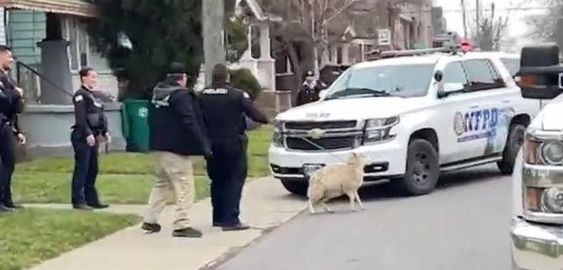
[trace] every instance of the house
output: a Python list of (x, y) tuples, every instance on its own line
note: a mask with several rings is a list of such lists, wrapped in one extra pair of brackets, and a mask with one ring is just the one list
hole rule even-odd
[[(335, 19), (331, 20), (327, 25), (328, 46), (322, 49), (319, 61), (320, 68), (326, 65), (341, 65), (346, 66), (366, 60), (367, 53), (376, 48), (381, 49), (406, 49), (431, 47), (433, 34), (432, 13), (432, 0), (420, 0), (413, 3), (399, 4), (392, 4), (388, 1), (378, 0), (358, 0)], [(289, 52), (281, 49), (274, 54), (276, 69), (276, 78), (278, 90), (291, 90), (294, 74), (289, 61)], [(298, 57), (306, 62), (314, 63), (310, 46), (310, 37), (304, 35), (300, 37), (295, 37)], [(264, 14), (275, 13), (271, 10), (262, 10)], [(310, 63), (309, 69), (314, 66)]]
[[(99, 74), (99, 88), (117, 97), (117, 79), (112, 73), (106, 60), (90, 46), (86, 25), (87, 21), (96, 18), (96, 9), (93, 3), (81, 0), (0, 0), (0, 43), (11, 46), (18, 62), (12, 75), (17, 78), (20, 85), (25, 91), (26, 107), (20, 121), (23, 129), (28, 138), (28, 150), (30, 154), (59, 153), (68, 153), (70, 149), (70, 127), (74, 121), (72, 98), (74, 91), (80, 87), (78, 72), (84, 65), (94, 68)], [(107, 103), (106, 108), (113, 139), (112, 149), (124, 149), (124, 141), (121, 130), (121, 106), (117, 103)]]

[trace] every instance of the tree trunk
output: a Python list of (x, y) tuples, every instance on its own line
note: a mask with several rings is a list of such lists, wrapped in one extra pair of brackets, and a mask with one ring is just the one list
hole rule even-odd
[(298, 56), (297, 51), (293, 42), (286, 40), (286, 46), (288, 53), (290, 61), (294, 75), (294, 86), (291, 90), (292, 94), (292, 104), (295, 105), (294, 102), (298, 92), (303, 80), (302, 75), (303, 73), (300, 61)]
[(315, 44), (313, 47), (313, 57), (314, 61), (313, 66), (315, 74), (319, 75), (320, 70), (319, 63), (319, 49), (317, 45)]

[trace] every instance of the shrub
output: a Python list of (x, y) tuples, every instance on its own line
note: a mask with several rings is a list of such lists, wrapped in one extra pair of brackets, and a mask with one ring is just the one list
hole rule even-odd
[(246, 91), (250, 96), (252, 100), (256, 100), (262, 90), (262, 88), (256, 77), (255, 77), (250, 70), (242, 68), (243, 69), (230, 70), (230, 74), (231, 78), (230, 81), (232, 86)]

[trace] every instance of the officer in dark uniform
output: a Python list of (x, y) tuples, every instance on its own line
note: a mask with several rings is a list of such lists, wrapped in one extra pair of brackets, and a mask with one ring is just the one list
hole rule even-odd
[(321, 81), (315, 79), (315, 73), (312, 71), (307, 71), (306, 78), (303, 84), (298, 93), (296, 102), (296, 106), (307, 104), (319, 100), (319, 95), (320, 91), (326, 89), (326, 85)]
[(239, 208), (242, 190), (247, 174), (247, 158), (246, 153), (248, 140), (245, 132), (246, 126), (245, 115), (254, 121), (261, 123), (268, 123), (268, 118), (255, 108), (248, 94), (241, 90), (231, 87), (228, 83), (228, 72), (225, 65), (217, 64), (213, 70), (211, 86), (201, 91), (201, 105), (208, 134), (211, 141), (212, 155), (207, 160), (207, 173), (211, 180), (211, 195), (213, 210), (213, 226), (221, 227), (226, 231), (247, 229), (250, 227), (239, 220)]
[(13, 55), (11, 49), (6, 46), (0, 45), (0, 156), (1, 160), (0, 175), (0, 212), (12, 211), (17, 208), (23, 208), (19, 205), (14, 204), (12, 198), (11, 185), (12, 175), (14, 171), (16, 158), (15, 156), (16, 146), (16, 139), (20, 144), (25, 144), (25, 137), (20, 131), (18, 123), (18, 114), (23, 110), (23, 90), (17, 87), (15, 81), (10, 77), (8, 73), (14, 61)]
[(75, 154), (75, 164), (72, 181), (72, 203), (74, 208), (80, 210), (88, 210), (104, 208), (108, 208), (108, 205), (100, 203), (95, 184), (98, 172), (98, 147), (100, 142), (109, 140), (107, 120), (103, 112), (103, 106), (100, 100), (94, 95), (93, 90), (96, 84), (97, 78), (97, 74), (92, 68), (84, 68), (79, 72), (82, 86), (75, 94), (73, 98), (76, 122), (72, 129), (71, 140)]

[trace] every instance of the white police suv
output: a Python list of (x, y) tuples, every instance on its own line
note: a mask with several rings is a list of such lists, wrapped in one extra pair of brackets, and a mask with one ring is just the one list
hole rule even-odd
[(526, 128), (530, 121), (539, 111), (539, 102), (522, 98), (519, 90), (503, 61), (518, 61), (519, 56), (494, 53), (477, 53), (458, 54), (454, 52), (438, 52), (426, 53), (410, 51), (412, 56), (394, 57), (355, 64), (339, 77), (318, 102), (294, 108), (280, 114), (275, 118), (275, 129), (269, 153), (271, 172), (290, 192), (302, 195), (306, 194), (308, 175), (324, 165), (335, 163), (344, 163), (351, 152), (364, 153), (372, 162), (365, 167), (366, 182), (372, 181), (389, 180), (411, 196), (430, 193), (436, 186), (440, 173), (495, 162), (503, 174), (510, 174)]

